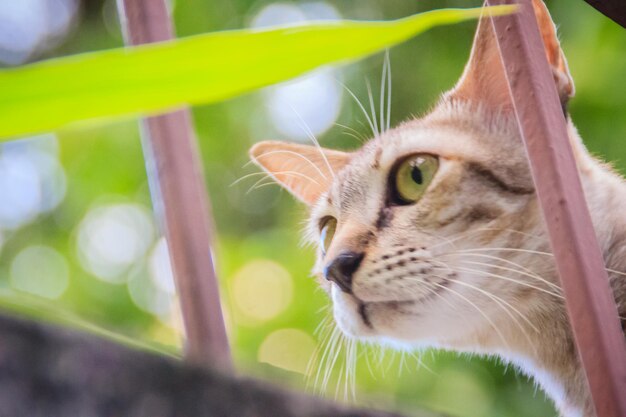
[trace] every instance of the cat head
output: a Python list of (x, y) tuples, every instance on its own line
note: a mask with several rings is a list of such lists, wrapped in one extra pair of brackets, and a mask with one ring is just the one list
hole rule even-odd
[[(427, 116), (404, 123), (379, 135), (352, 153), (311, 146), (268, 141), (256, 144), (251, 150), (252, 159), (292, 194), (311, 208), (307, 234), (319, 247), (314, 271), (332, 299), (335, 320), (345, 333), (363, 339), (453, 346), (467, 340), (477, 343), (506, 343), (505, 328), (513, 323), (526, 328), (525, 312), (559, 290), (555, 284), (541, 277), (541, 268), (550, 266), (548, 262), (527, 259), (529, 253), (548, 250), (531, 175), (516, 121), (491, 22), (487, 17), (480, 21), (469, 61), (459, 82)], [(541, 1), (533, 2), (557, 89), (564, 107), (575, 90), (549, 14)]]

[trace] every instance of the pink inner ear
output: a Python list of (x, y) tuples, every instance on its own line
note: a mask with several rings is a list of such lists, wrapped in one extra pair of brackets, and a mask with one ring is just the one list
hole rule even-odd
[[(480, 18), (469, 61), (459, 82), (447, 96), (483, 105), (490, 109), (509, 112), (513, 109), (503, 65), (501, 61), (492, 23), (489, 17)], [(563, 104), (574, 94), (574, 87), (564, 55), (559, 45), (555, 27), (547, 9), (541, 0), (533, 0), (533, 6), (546, 51), (546, 55), (554, 73), (555, 83)]]
[(448, 96), (482, 105), (490, 109), (508, 111), (512, 110), (512, 102), (510, 98), (505, 72), (500, 58), (494, 32), (490, 18), (486, 17), (480, 19), (474, 41), (469, 61), (460, 80)]
[(570, 98), (574, 96), (574, 83), (568, 68), (567, 61), (563, 52), (560, 46), (555, 25), (546, 6), (542, 0), (533, 0), (533, 7), (538, 24), (542, 37), (548, 61), (553, 69), (554, 77), (558, 92), (563, 104)]
[(336, 173), (340, 171), (350, 160), (350, 154), (343, 152), (305, 145), (272, 141), (265, 141), (257, 144), (251, 148), (250, 153), (252, 160), (269, 174), (282, 186), (298, 199), (309, 205), (314, 204), (323, 193), (327, 191)]

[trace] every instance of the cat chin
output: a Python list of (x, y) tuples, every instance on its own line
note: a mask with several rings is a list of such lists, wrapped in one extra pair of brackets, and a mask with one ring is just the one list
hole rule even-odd
[(345, 335), (367, 342), (375, 342), (397, 347), (402, 350), (407, 348), (442, 347), (448, 345), (442, 342), (459, 336), (458, 329), (454, 329), (439, 320), (433, 319), (432, 315), (425, 315), (410, 311), (412, 307), (419, 307), (419, 303), (405, 302), (374, 302), (364, 303), (352, 295), (341, 291), (337, 286), (333, 285), (329, 292), (333, 302), (333, 313), (335, 321)]
[(333, 314), (338, 327), (348, 336), (356, 338), (367, 338), (375, 335), (374, 329), (362, 303), (358, 299), (351, 295), (341, 291), (336, 285), (332, 285), (330, 293), (333, 304)]
[(439, 326), (429, 323), (425, 326), (420, 323), (419, 316), (409, 310), (416, 304), (412, 302), (370, 302), (364, 303), (352, 295), (341, 291), (337, 286), (333, 285), (330, 292), (333, 303), (333, 312), (335, 321), (340, 329), (348, 336), (366, 341), (391, 342), (406, 346), (413, 345), (432, 344), (433, 331)]

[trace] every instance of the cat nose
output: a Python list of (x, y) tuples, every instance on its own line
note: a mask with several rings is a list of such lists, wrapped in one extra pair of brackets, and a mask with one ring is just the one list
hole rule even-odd
[(359, 266), (364, 257), (364, 253), (357, 253), (349, 251), (350, 252), (344, 252), (340, 254), (329, 264), (323, 269), (324, 277), (328, 280), (334, 282), (338, 285), (341, 290), (347, 293), (351, 293), (352, 276)]

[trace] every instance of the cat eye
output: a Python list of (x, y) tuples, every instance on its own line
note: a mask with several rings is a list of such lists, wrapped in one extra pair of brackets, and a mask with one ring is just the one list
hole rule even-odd
[(438, 168), (439, 163), (437, 157), (427, 154), (417, 154), (409, 157), (401, 161), (393, 171), (390, 179), (391, 191), (391, 198), (394, 204), (404, 205), (416, 202), (423, 194), (432, 180)]
[(320, 238), (320, 247), (322, 251), (323, 255), (325, 255), (331, 243), (335, 233), (337, 225), (337, 220), (333, 217), (328, 216), (323, 219), (320, 224), (321, 229)]

